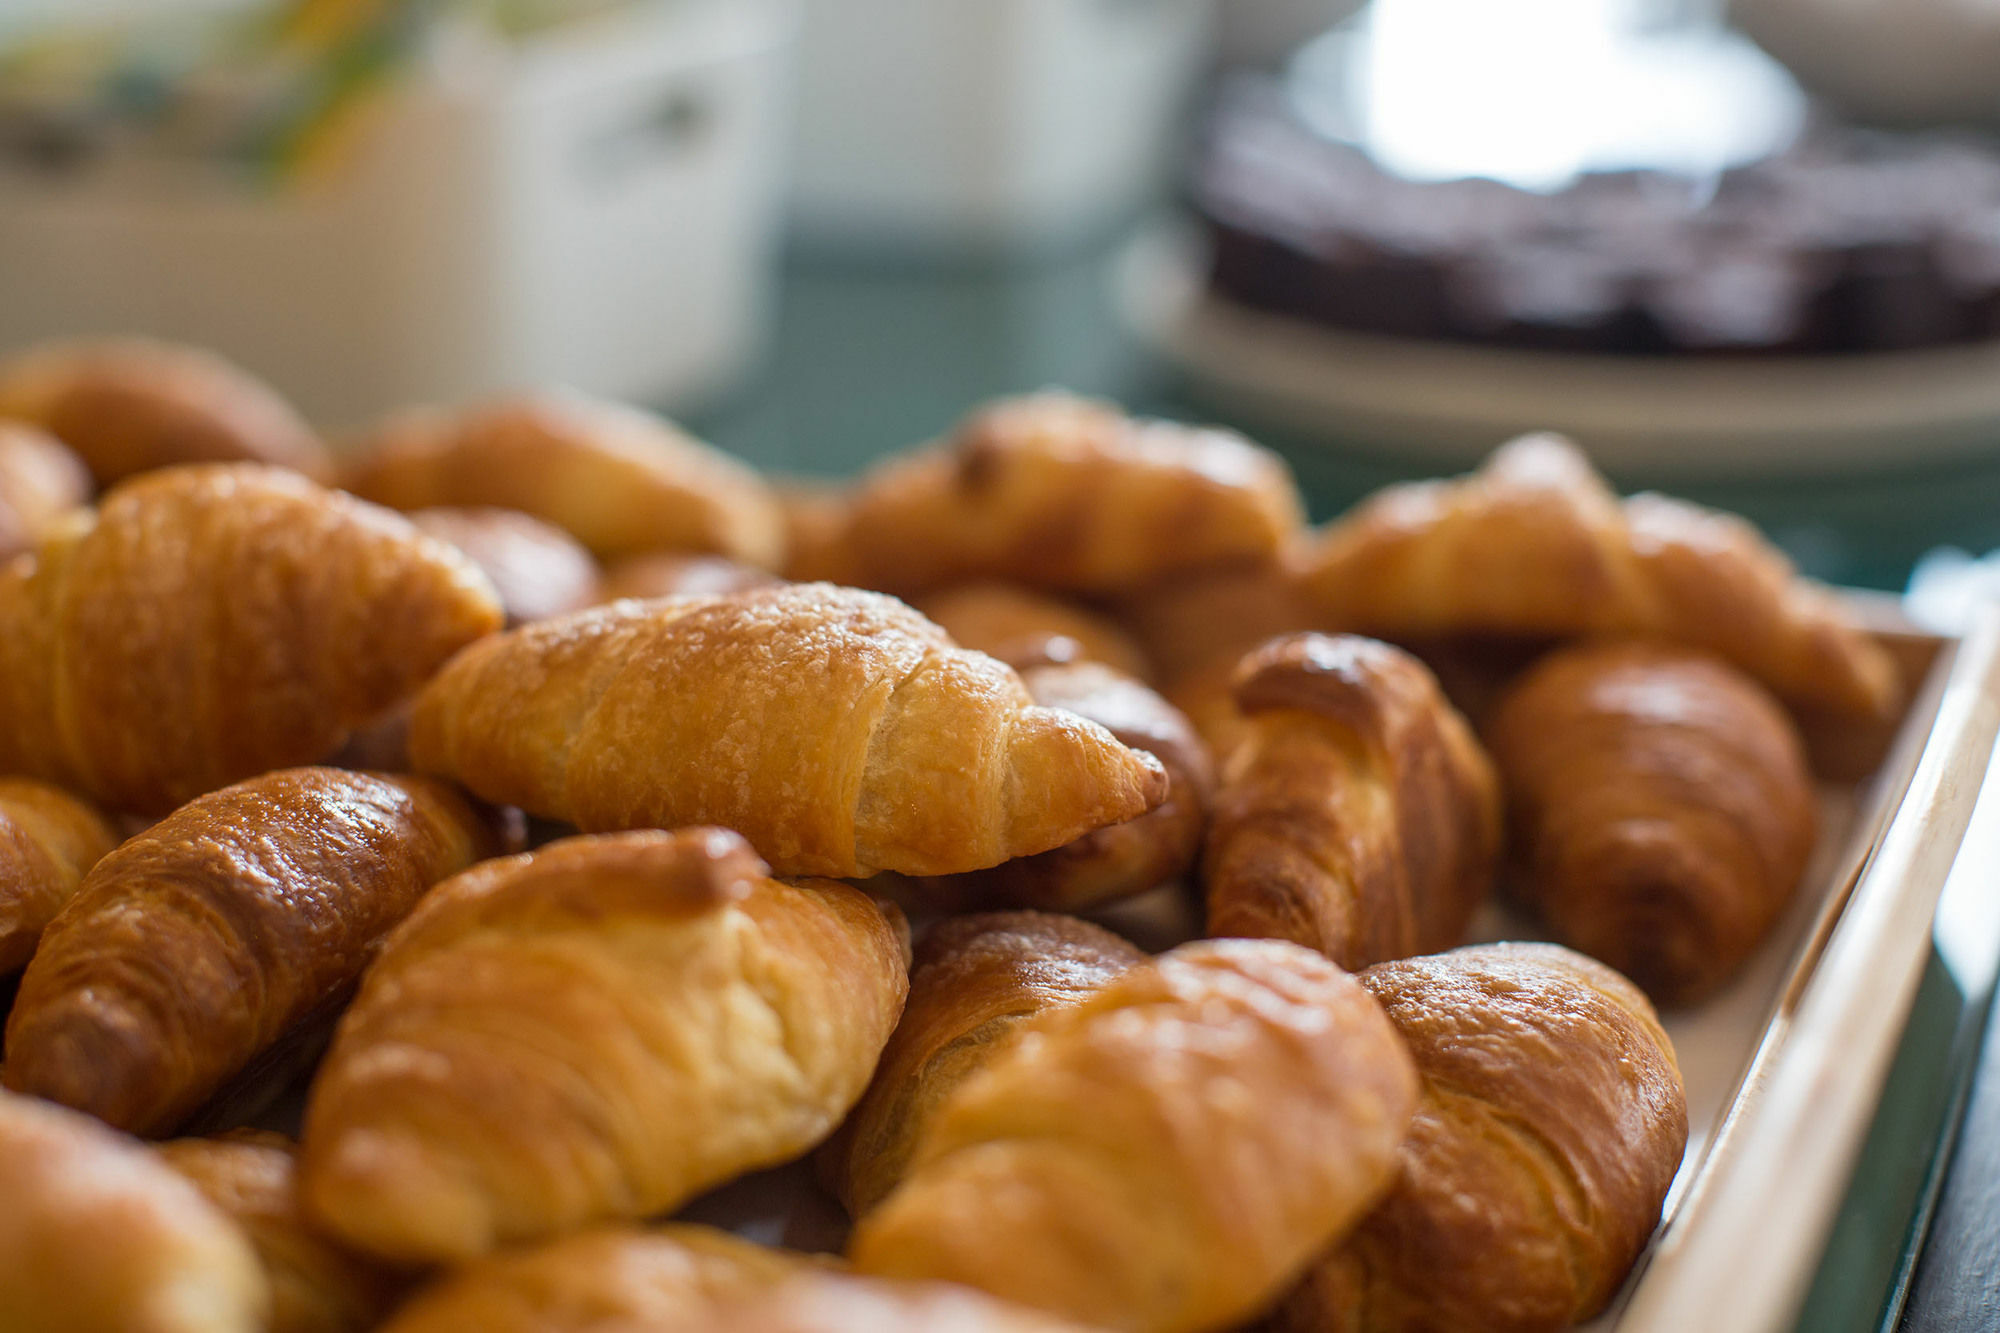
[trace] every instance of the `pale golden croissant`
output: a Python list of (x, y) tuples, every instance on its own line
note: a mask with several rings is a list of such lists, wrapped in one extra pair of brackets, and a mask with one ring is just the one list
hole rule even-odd
[(304, 1191), (312, 1214), (345, 1240), (384, 1257), (415, 1261), (471, 1258), (506, 1242), (556, 1236), (595, 1221), (654, 1216), (737, 1174), (797, 1157), (827, 1135), (862, 1092), (905, 1000), (907, 977), (901, 921), (860, 891), (832, 881), (777, 883), (738, 835), (717, 828), (574, 838), (473, 869), (436, 889), (386, 945), (341, 1024), (311, 1092), (305, 1123)]
[(418, 529), (461, 550), (484, 572), (498, 593), (509, 626), (574, 611), (599, 601), (600, 572), (592, 555), (562, 529), (525, 513), (507, 509), (438, 507), (413, 511), (407, 516)]
[(1283, 460), (1232, 433), (1163, 422), (1135, 422), (1112, 406), (1055, 393), (997, 402), (968, 418), (946, 444), (890, 460), (864, 476), (852, 497), (841, 538), (862, 583), (899, 591), (913, 591), (978, 578), (996, 578), (1074, 592), (1113, 593), (1206, 569), (1267, 562), (1301, 529), (1304, 511)]
[(770, 569), (783, 558), (783, 521), (770, 490), (750, 468), (648, 412), (573, 395), (551, 393), (494, 402), (467, 412), (415, 411), (392, 418), (362, 442), (344, 477), (349, 490), (398, 509), (484, 505), (521, 510), (555, 522), (603, 559), (659, 549), (717, 553)]
[(0, 778), (0, 979), (25, 967), (50, 919), (74, 893), (86, 872), (119, 842), (118, 833), (98, 810), (58, 789), (32, 780)]
[(296, 1187), (295, 1145), (281, 1135), (241, 1129), (218, 1138), (179, 1139), (158, 1145), (163, 1159), (244, 1230), (267, 1277), (273, 1299), (267, 1333), (363, 1333), (378, 1326), (406, 1285), (405, 1279), (339, 1247), (307, 1224), (300, 1207)]
[(820, 584), (788, 585), (720, 598), (618, 603), (516, 630), (463, 651), (423, 690), (413, 720), (410, 754), (420, 769), (453, 777), (485, 798), (594, 830), (714, 823), (737, 829), (782, 874), (954, 873), (1057, 847), (1093, 829), (1141, 814), (1165, 799), (1167, 779), (1161, 764), (1073, 714), (1035, 706), (1015, 673), (993, 659), (957, 648), (941, 630), (893, 598)]
[(317, 436), (282, 397), (247, 372), (210, 352), (187, 346), (141, 339), (123, 338), (44, 345), (0, 365), (0, 418), (23, 420), (48, 430), (77, 452), (102, 485), (151, 469), (196, 462), (248, 461), (279, 465), (321, 480), (332, 472), (328, 456)]
[(30, 547), (49, 534), (60, 519), (69, 512), (88, 503), (92, 488), (90, 475), (78, 457), (45, 432), (24, 424), (0, 419), (0, 563)]
[(1611, 1299), (1649, 1238), (1682, 1157), (1688, 1127), (1682, 1083), (1670, 1042), (1642, 994), (1612, 970), (1557, 946), (1502, 944), (1377, 965), (1359, 975), (1407, 1041), (1423, 1080), (1422, 1098), (1403, 1150), (1396, 1185), (1343, 1247), (1337, 1248), (1283, 1304), (1272, 1325), (1285, 1333), (1443, 1333), (1476, 1328), (1497, 1333), (1552, 1333), (1593, 1317)]
[(150, 1135), (170, 1131), (273, 1042), (352, 986), (381, 938), (433, 883), (495, 850), (491, 832), (471, 806), (442, 783), (324, 769), (278, 771), (199, 798), (101, 859), (51, 923), (24, 975), (6, 1030), (5, 1086), (83, 1109), (120, 1128)]
[(738, 1294), (767, 1289), (796, 1274), (824, 1266), (824, 1258), (764, 1247), (708, 1226), (672, 1223), (651, 1228), (601, 1227), (574, 1233), (540, 1246), (505, 1250), (449, 1271), (414, 1296), (381, 1329), (381, 1333), (587, 1333), (621, 1322), (652, 1329), (675, 1326), (676, 1319), (707, 1329), (718, 1304)]
[(0, 1315), (0, 1328), (16, 1333), (262, 1333), (271, 1302), (268, 1285), (249, 1241), (237, 1225), (145, 1147), (88, 1117), (36, 1099), (0, 1093)]
[(783, 581), (766, 570), (721, 557), (670, 552), (654, 552), (625, 558), (606, 568), (595, 599), (602, 603), (623, 598), (654, 598), (672, 596), (722, 596), (776, 585)]
[(331, 756), (350, 732), (402, 699), (459, 647), (500, 626), (501, 613), (489, 583), (466, 558), (390, 513), (277, 469), (239, 463), (170, 469), (130, 480), (108, 493), (97, 512), (42, 544), (35, 558), (0, 568), (0, 770), (52, 780), (115, 808), (158, 813), (242, 777)]
[(958, 1086), (930, 1116), (903, 1182), (856, 1226), (849, 1255), (862, 1273), (954, 1281), (1104, 1327), (1165, 1333), (1219, 1328), (1257, 1313), (1354, 1224), (1386, 1189), (1417, 1097), (1416, 1072), (1396, 1030), (1354, 978), (1311, 951), (1282, 941), (1205, 941), (1186, 945), (1112, 979), (1087, 999), (1038, 1014), (993, 1062)]
[(1100, 663), (1135, 679), (1149, 682), (1152, 674), (1145, 655), (1136, 642), (1111, 620), (1065, 600), (1011, 584), (983, 582), (966, 584), (912, 599), (910, 604), (947, 631), (959, 645), (994, 656), (1016, 668), (1081, 660)]
[(1024, 1306), (1006, 1303), (961, 1286), (944, 1283), (892, 1281), (828, 1272), (798, 1275), (772, 1288), (741, 1292), (720, 1303), (700, 1320), (649, 1325), (646, 1333), (1090, 1333), (1084, 1326)]
[(1545, 658), (1504, 697), (1486, 733), (1506, 788), (1514, 833), (1512, 890), (1544, 918), (1557, 938), (1620, 969), (1662, 1004), (1700, 1001), (1727, 980), (1764, 939), (1798, 884), (1815, 839), (1815, 797), (1802, 743), (1789, 717), (1757, 683), (1706, 654), (1655, 642), (1580, 645)]
[(1037, 1013), (1083, 1000), (1113, 978), (1146, 960), (1146, 954), (1115, 934), (1078, 918), (1035, 912), (1010, 912), (944, 918), (923, 935), (914, 954), (908, 1003), (865, 1095), (819, 1158), (822, 1177), (854, 1217), (869, 1211), (903, 1178), (921, 1133), (950, 1093), (993, 1060)]
[(1211, 934), (1287, 938), (1312, 947), (1348, 968), (1456, 945), (1493, 878), (1501, 831), (1500, 793), (1489, 760), (1421, 662), (1385, 644), (1352, 636), (1306, 634), (1275, 640), (1244, 659), (1235, 678), (1235, 701), (1245, 714), (1243, 738), (1223, 765), (1204, 860)]
[(1513, 441), (1467, 478), (1390, 487), (1329, 528), (1307, 559), (1303, 588), (1318, 609), (1351, 629), (1399, 637), (1484, 632), (1533, 636), (1644, 635), (1667, 638), (1717, 652), (1791, 701), (1858, 716), (1886, 716), (1899, 701), (1900, 684), (1893, 662), (1827, 589), (1798, 577), (1786, 558), (1741, 519), (1650, 494), (1621, 502), (1572, 444), (1540, 434)]

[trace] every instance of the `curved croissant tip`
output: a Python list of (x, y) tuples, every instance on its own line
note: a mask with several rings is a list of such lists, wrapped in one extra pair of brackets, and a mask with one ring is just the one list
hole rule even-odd
[(559, 840), (525, 856), (512, 882), (571, 888), (599, 905), (624, 891), (656, 910), (664, 896), (689, 911), (708, 911), (748, 897), (756, 882), (769, 877), (769, 867), (740, 834), (721, 827), (692, 827), (673, 831), (647, 830), (585, 835)]

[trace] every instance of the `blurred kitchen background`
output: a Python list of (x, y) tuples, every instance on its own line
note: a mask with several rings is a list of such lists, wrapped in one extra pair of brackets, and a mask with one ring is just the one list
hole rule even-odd
[(333, 429), (406, 404), (555, 382), (651, 404), (767, 468), (834, 475), (935, 434), (984, 397), (1058, 383), (1167, 415), (1226, 421), (1287, 452), (1321, 516), (1390, 479), (1462, 468), (1515, 430), (1570, 429), (1623, 484), (1662, 484), (1756, 518), (1813, 574), (1899, 588), (1927, 550), (2000, 547), (2000, 146), (2000, 6), (1949, 0), (906, 0), (0, 0), (0, 351), (56, 334), (140, 331), (212, 345), (272, 381)]

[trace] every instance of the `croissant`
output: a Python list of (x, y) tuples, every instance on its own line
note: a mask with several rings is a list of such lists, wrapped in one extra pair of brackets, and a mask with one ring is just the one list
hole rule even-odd
[(458, 647), (500, 626), (501, 613), (487, 580), (458, 552), (418, 533), (399, 517), (276, 469), (240, 464), (170, 469), (125, 482), (107, 495), (95, 516), (45, 543), (35, 558), (0, 568), (0, 771), (39, 777), (92, 796), (108, 807), (157, 813), (248, 775), (331, 756), (351, 731), (405, 697)]
[(651, 1333), (1090, 1333), (1084, 1327), (1023, 1306), (1002, 1302), (963, 1287), (942, 1283), (885, 1281), (829, 1272), (803, 1274), (770, 1288), (742, 1292), (718, 1304), (701, 1322), (670, 1322), (652, 1326)]
[(852, 561), (859, 583), (910, 592), (978, 578), (998, 578), (1064, 591), (1112, 593), (1213, 568), (1268, 562), (1303, 525), (1303, 509), (1289, 471), (1280, 458), (1231, 433), (1162, 422), (1134, 422), (1112, 406), (1059, 394), (1047, 394), (998, 402), (969, 418), (947, 444), (890, 460), (865, 475), (854, 494), (834, 548)]
[(75, 892), (85, 873), (120, 841), (117, 832), (98, 810), (58, 789), (31, 780), (0, 778), (0, 978), (24, 968), (50, 919)]
[(1141, 682), (1152, 678), (1146, 657), (1132, 638), (1111, 621), (1072, 603), (1012, 585), (989, 582), (965, 584), (911, 600), (911, 605), (941, 627), (961, 646), (992, 655), (1020, 670), (1030, 666), (1083, 660), (1100, 663)]
[(1059, 846), (1095, 828), (1140, 814), (1165, 798), (1167, 779), (1161, 764), (1070, 713), (1036, 707), (1014, 673), (988, 657), (957, 649), (940, 629), (890, 597), (815, 584), (788, 585), (721, 598), (618, 603), (510, 632), (460, 653), (422, 692), (412, 721), (411, 756), (420, 769), (454, 778), (485, 798), (592, 830), (716, 823), (738, 830), (782, 874), (954, 873)]
[(599, 600), (599, 569), (589, 553), (563, 530), (525, 513), (505, 509), (438, 507), (413, 511), (407, 516), (418, 529), (460, 550), (480, 568), (497, 591), (509, 626), (581, 609)]
[(1456, 945), (1493, 878), (1501, 830), (1500, 795), (1491, 766), (1463, 719), (1445, 702), (1428, 670), (1402, 651), (1361, 637), (1306, 634), (1275, 640), (1244, 659), (1235, 678), (1235, 701), (1246, 715), (1244, 737), (1224, 763), (1204, 858), (1210, 934), (1285, 938), (1313, 947), (1348, 968)]
[(1900, 681), (1887, 650), (1866, 635), (1830, 591), (1799, 577), (1785, 557), (1740, 519), (1653, 494), (1620, 501), (1574, 446), (1556, 436), (1520, 438), (1498, 451), (1480, 471), (1462, 479), (1390, 487), (1329, 528), (1307, 559), (1302, 585), (1320, 612), (1355, 630), (1397, 637), (1481, 632), (1556, 637), (1586, 634), (1659, 636), (1716, 652), (1790, 701), (1857, 717), (1886, 717), (1899, 703)]
[(1494, 1333), (1554, 1333), (1595, 1316), (1615, 1294), (1654, 1228), (1685, 1147), (1687, 1119), (1681, 1080), (1670, 1043), (1643, 995), (1615, 972), (1557, 946), (1502, 944), (1377, 965), (1359, 975), (1406, 1040), (1422, 1077), (1422, 1097), (1402, 1153), (1396, 1185), (1343, 1246), (1335, 1249), (1283, 1303), (1271, 1325), (1282, 1333), (1436, 1333), (1474, 1328)]
[(1790, 719), (1758, 684), (1708, 655), (1656, 642), (1586, 644), (1553, 654), (1532, 670), (1501, 702), (1487, 733), (1508, 794), (1516, 866), (1512, 890), (1545, 919), (1557, 938), (1621, 970), (1662, 1004), (1689, 1004), (1706, 997), (1730, 977), (1765, 938), (1799, 882), (1815, 840), (1815, 798), (1802, 743)]
[(37, 1100), (0, 1093), (0, 1271), (0, 1324), (12, 1333), (262, 1333), (271, 1295), (251, 1246), (238, 1226), (145, 1148), (86, 1116)]
[(1108, 1328), (1162, 1331), (1214, 1329), (1254, 1314), (1287, 1289), (1309, 1262), (1346, 1232), (1390, 1184), (1397, 1149), (1416, 1103), (1416, 1073), (1397, 1033), (1355, 979), (1308, 950), (1280, 941), (1205, 941), (1187, 945), (1114, 978), (1085, 1000), (1038, 1014), (988, 1065), (952, 1091), (928, 1118), (903, 1183), (858, 1222), (848, 1253), (866, 1274), (954, 1281)]
[(336, 1246), (307, 1225), (300, 1209), (296, 1186), (295, 1146), (281, 1135), (242, 1129), (216, 1139), (179, 1139), (159, 1145), (158, 1151), (170, 1167), (193, 1183), (210, 1202), (244, 1229), (267, 1279), (273, 1299), (266, 1333), (360, 1333), (377, 1327), (404, 1287), (404, 1279)]
[(92, 488), (90, 475), (76, 455), (46, 433), (23, 423), (0, 420), (0, 563), (29, 548), (51, 533), (62, 516), (88, 503)]
[(723, 596), (776, 585), (783, 581), (765, 570), (718, 556), (690, 555), (672, 552), (655, 552), (624, 558), (606, 569), (597, 592), (598, 602), (629, 598), (653, 598), (671, 596)]
[(43, 345), (0, 366), (0, 419), (22, 420), (49, 431), (80, 456), (99, 483), (107, 485), (139, 472), (186, 463), (248, 461), (285, 467), (322, 481), (332, 472), (328, 456), (317, 436), (282, 397), (245, 371), (210, 352), (179, 344), (124, 338)]
[(1160, 679), (1175, 687), (1221, 662), (1226, 673), (1247, 652), (1276, 636), (1307, 631), (1336, 632), (1346, 628), (1309, 604), (1300, 586), (1301, 543), (1288, 543), (1276, 562), (1245, 569), (1230, 570), (1154, 585), (1120, 599), (1115, 606), (1116, 618), (1158, 667)]
[(24, 975), (6, 1031), (5, 1084), (91, 1113), (118, 1127), (147, 1135), (168, 1132), (277, 1039), (354, 984), (378, 941), (431, 884), (493, 851), (492, 834), (468, 804), (440, 783), (327, 769), (275, 772), (197, 799), (101, 859), (48, 927)]
[(305, 1124), (304, 1190), (313, 1215), (342, 1238), (376, 1255), (414, 1261), (472, 1258), (506, 1242), (554, 1236), (594, 1221), (655, 1216), (731, 1176), (796, 1157), (825, 1137), (862, 1092), (903, 1005), (907, 985), (901, 925), (865, 894), (835, 882), (776, 883), (740, 836), (718, 828), (565, 839), (520, 857), (484, 864), (439, 887), (389, 940), (342, 1021), (310, 1095)]
[(949, 1095), (1008, 1046), (1027, 1020), (1048, 1009), (1077, 1003), (1120, 974), (1145, 961), (1146, 955), (1116, 934), (1076, 918), (1030, 911), (945, 918), (924, 934), (915, 953), (908, 1002), (865, 1095), (820, 1157), (821, 1175), (853, 1216), (868, 1212), (903, 1178), (921, 1133)]
[(864, 586), (868, 578), (851, 539), (849, 524), (850, 493), (847, 485), (822, 479), (781, 479), (774, 488), (784, 524), (786, 557), (780, 572), (789, 580), (803, 582), (827, 582), (851, 586)]
[(501, 400), (461, 414), (426, 409), (396, 416), (360, 443), (344, 477), (348, 490), (397, 509), (481, 505), (522, 510), (560, 525), (602, 559), (658, 549), (715, 553), (771, 569), (783, 558), (783, 520), (768, 487), (750, 468), (650, 414), (621, 405), (561, 393)]

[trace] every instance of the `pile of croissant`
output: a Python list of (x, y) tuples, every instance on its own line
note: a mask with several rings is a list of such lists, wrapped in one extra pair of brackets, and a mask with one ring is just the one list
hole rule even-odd
[[(188, 348), (122, 341), (47, 347), (0, 368), (0, 977), (11, 991), (0, 1083), (0, 1330), (327, 1330), (1548, 1330), (1584, 1321), (1611, 1302), (1655, 1227), (1688, 1136), (1681, 1074), (1654, 1007), (1696, 1004), (1731, 979), (1787, 906), (1815, 840), (1815, 795), (1797, 716), (1892, 720), (1904, 686), (1884, 649), (1741, 521), (1653, 495), (1620, 499), (1563, 440), (1516, 440), (1467, 478), (1390, 488), (1315, 531), (1281, 460), (1232, 433), (1146, 421), (1059, 394), (1002, 401), (843, 489), (783, 488), (640, 411), (553, 394), (399, 417), (334, 450), (242, 370)], [(735, 1177), (803, 1159), (853, 1219), (842, 1255), (772, 1247), (671, 1215)], [(1464, 946), (1473, 913), (1497, 889), (1562, 943)], [(1150, 955), (1111, 927), (1160, 902), (1187, 907), (1200, 937)], [(297, 1140), (245, 1125), (287, 1081), (304, 1102)]]

